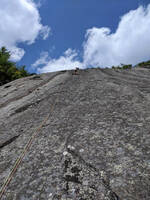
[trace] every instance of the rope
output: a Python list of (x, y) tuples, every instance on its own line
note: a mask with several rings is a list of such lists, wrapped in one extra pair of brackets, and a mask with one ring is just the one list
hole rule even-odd
[(11, 171), (6, 179), (3, 184), (0, 191), (0, 200), (1, 200), (4, 193), (5, 193), (6, 189), (13, 177), (19, 166), (25, 155), (29, 149), (33, 141), (36, 136), (40, 131), (43, 126), (47, 121), (49, 119), (50, 115), (53, 111), (54, 107), (54, 104), (55, 106), (58, 98), (58, 96), (55, 102), (50, 110), (50, 112), (45, 118), (40, 125), (35, 131), (32, 135), (28, 142), (25, 146), (24, 149), (20, 155), (17, 159)]

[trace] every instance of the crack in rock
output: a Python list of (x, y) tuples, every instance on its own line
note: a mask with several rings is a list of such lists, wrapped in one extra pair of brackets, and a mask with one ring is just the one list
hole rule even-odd
[(13, 137), (1, 144), (0, 145), (0, 149), (1, 149), (6, 146), (10, 144), (17, 139), (20, 135), (17, 135)]

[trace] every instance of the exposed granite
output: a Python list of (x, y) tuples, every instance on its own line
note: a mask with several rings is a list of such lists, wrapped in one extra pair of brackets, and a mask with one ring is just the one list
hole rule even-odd
[(2, 199), (11, 200), (54, 200), (58, 199), (63, 200), (106, 200), (150, 200), (150, 86), (150, 70), (137, 68), (130, 70), (94, 69), (79, 70), (78, 75), (72, 75), (72, 71), (49, 73), (17, 80), (0, 87), (0, 188), (15, 162), (34, 131), (49, 113), (53, 104), (56, 103), (54, 110), (46, 123), (35, 139), (31, 147), (26, 155), (9, 185)]

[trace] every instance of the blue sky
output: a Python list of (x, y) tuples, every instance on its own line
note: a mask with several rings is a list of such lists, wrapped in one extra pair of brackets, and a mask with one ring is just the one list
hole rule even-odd
[[(13, 53), (12, 59), (16, 60), (18, 65), (26, 65), (29, 71), (41, 73), (41, 72), (54, 71), (73, 68), (77, 65), (82, 68), (91, 67), (109, 67), (121, 63), (129, 63), (134, 64), (144, 60), (150, 59), (150, 50), (147, 44), (150, 40), (150, 36), (147, 35), (145, 40), (142, 36), (145, 32), (150, 33), (150, 11), (149, 0), (66, 0), (37, 0), (33, 1), (29, 0), (22, 0), (22, 4), (19, 0), (1, 0), (0, 15), (6, 9), (4, 20), (0, 19), (0, 30), (5, 35), (0, 37), (0, 46), (4, 45), (10, 49)], [(140, 44), (145, 53), (135, 52), (137, 48), (135, 43), (139, 41), (140, 37), (144, 44)], [(14, 6), (17, 12), (17, 16), (12, 15), (10, 11)], [(129, 44), (132, 44), (131, 48), (135, 53), (132, 55), (127, 52), (130, 47)], [(137, 34), (133, 31), (138, 32), (140, 27), (142, 23), (141, 33)], [(116, 33), (118, 26), (121, 21), (120, 30)], [(9, 14), (13, 21), (7, 21)], [(127, 37), (127, 44), (125, 44), (124, 50), (122, 49)], [(12, 23), (14, 23), (12, 34), (11, 35)], [(102, 30), (103, 26), (110, 30)], [(115, 41), (120, 41), (115, 47)], [(123, 21), (121, 17), (126, 15)], [(10, 35), (5, 34), (6, 30)], [(131, 38), (138, 38), (135, 41)], [(130, 14), (130, 11), (136, 11), (134, 12)], [(11, 7), (5, 6), (9, 4)], [(16, 18), (20, 16), (20, 20)], [(127, 30), (129, 25), (129, 32)], [(123, 32), (124, 28), (126, 31)], [(7, 24), (5, 28), (3, 27)]]

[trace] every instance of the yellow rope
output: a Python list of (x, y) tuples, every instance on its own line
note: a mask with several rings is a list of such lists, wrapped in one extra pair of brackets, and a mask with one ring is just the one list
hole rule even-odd
[[(13, 176), (17, 170), (17, 168), (18, 168), (20, 164), (23, 159), (23, 158), (30, 147), (35, 137), (39, 132), (43, 126), (47, 121), (50, 116), (50, 115), (53, 111), (54, 107), (54, 105), (57, 103), (55, 102), (52, 107), (49, 114), (47, 116), (42, 122), (40, 125), (35, 131), (32, 135), (28, 142), (25, 146), (24, 149), (21, 154), (17, 159), (11, 171), (8, 176), (4, 182), (0, 191), (0, 200), (1, 200), (4, 193), (5, 193), (6, 189), (10, 182), (13, 177)], [(56, 100), (57, 102), (58, 97)]]

